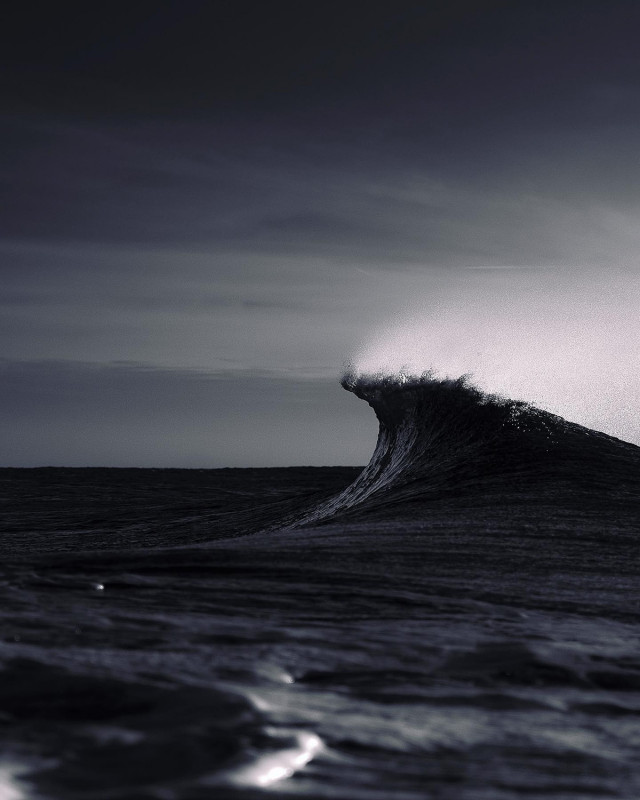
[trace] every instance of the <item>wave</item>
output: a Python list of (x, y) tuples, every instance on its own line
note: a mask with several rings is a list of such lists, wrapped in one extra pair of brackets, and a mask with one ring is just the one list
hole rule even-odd
[(379, 422), (378, 440), (370, 462), (352, 485), (303, 516), (298, 523), (311, 523), (339, 515), (393, 506), (396, 513), (400, 504), (475, 496), (495, 500), (498, 495), (503, 502), (528, 495), (532, 500), (564, 502), (596, 497), (601, 501), (640, 498), (640, 447), (582, 426), (523, 402), (488, 394), (473, 386), (468, 377), (438, 379), (431, 371), (419, 376), (359, 375), (351, 371), (342, 376), (341, 385), (371, 406)]
[(373, 376), (348, 373), (342, 377), (342, 386), (371, 406), (379, 422), (378, 440), (370, 462), (363, 470), (345, 467), (220, 470), (35, 469), (2, 471), (8, 498), (0, 546), (3, 556), (26, 558), (39, 554), (182, 547), (339, 520), (370, 522), (373, 518), (426, 520), (453, 528), (488, 528), (538, 525), (542, 521), (583, 531), (618, 524), (636, 529), (640, 518), (640, 448), (521, 402), (481, 392), (467, 377), (438, 379), (431, 372), (418, 376)]

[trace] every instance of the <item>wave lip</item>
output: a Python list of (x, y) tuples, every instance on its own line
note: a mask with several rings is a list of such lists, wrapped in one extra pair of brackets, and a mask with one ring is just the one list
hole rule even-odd
[(492, 495), (537, 494), (573, 496), (589, 491), (638, 493), (640, 489), (640, 448), (599, 432), (593, 431), (525, 403), (485, 393), (471, 384), (468, 375), (455, 379), (435, 377), (431, 371), (418, 376), (359, 375), (348, 371), (340, 380), (343, 387), (371, 406), (379, 422), (378, 440), (370, 462), (352, 485), (306, 515), (302, 522), (312, 522), (344, 512), (405, 501), (425, 500), (481, 493)]

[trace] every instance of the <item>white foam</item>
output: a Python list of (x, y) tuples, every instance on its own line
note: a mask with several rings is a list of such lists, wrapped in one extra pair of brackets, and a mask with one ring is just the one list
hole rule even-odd
[(294, 738), (295, 742), (294, 746), (258, 757), (255, 761), (236, 770), (229, 777), (230, 781), (236, 785), (259, 787), (266, 787), (290, 777), (308, 764), (318, 753), (322, 748), (322, 740), (314, 734), (306, 732), (278, 730), (277, 735), (284, 735)]
[(25, 768), (12, 762), (0, 762), (0, 798), (3, 800), (28, 800), (28, 795), (24, 786), (20, 780), (20, 775), (24, 774)]

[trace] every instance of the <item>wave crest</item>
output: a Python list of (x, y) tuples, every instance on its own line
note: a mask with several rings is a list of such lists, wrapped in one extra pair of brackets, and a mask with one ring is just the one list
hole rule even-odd
[(480, 493), (485, 498), (544, 491), (556, 494), (569, 486), (571, 494), (591, 486), (620, 485), (620, 471), (638, 476), (640, 448), (575, 424), (523, 402), (485, 393), (473, 385), (469, 375), (439, 378), (431, 369), (417, 376), (401, 370), (398, 374), (361, 374), (349, 367), (340, 379), (342, 386), (372, 406), (379, 422), (378, 440), (371, 460), (354, 483), (332, 499), (323, 503), (300, 521), (308, 523), (353, 510), (364, 510), (411, 501), (440, 499)]

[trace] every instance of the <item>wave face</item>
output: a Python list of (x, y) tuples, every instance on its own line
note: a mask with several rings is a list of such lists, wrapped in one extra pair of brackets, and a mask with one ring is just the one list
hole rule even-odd
[(466, 376), (456, 379), (435, 379), (430, 372), (418, 377), (374, 377), (345, 374), (341, 385), (372, 406), (380, 424), (376, 449), (367, 467), (349, 487), (302, 518), (306, 524), (347, 512), (368, 511), (392, 505), (396, 514), (399, 504), (473, 495), (522, 501), (523, 496), (553, 497), (554, 502), (574, 502), (586, 496), (636, 498), (640, 491), (640, 447), (567, 421), (558, 416), (521, 402), (483, 393), (469, 382)]

